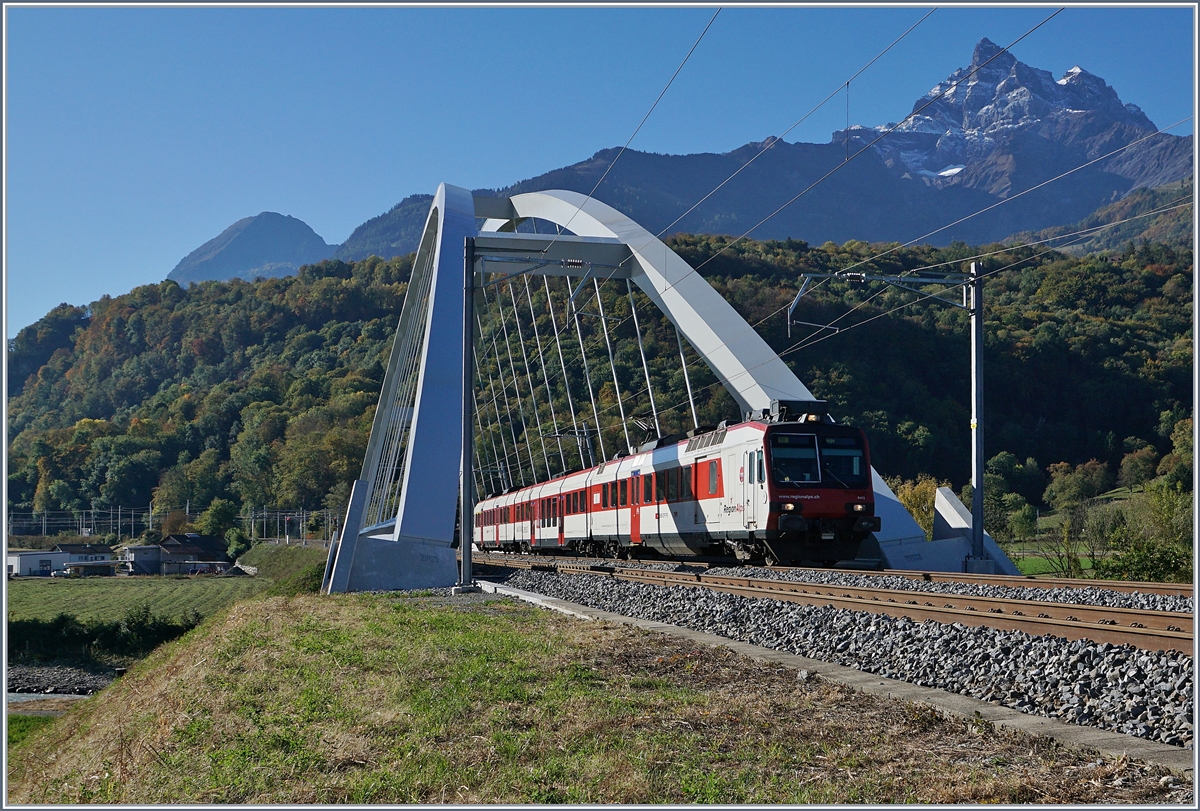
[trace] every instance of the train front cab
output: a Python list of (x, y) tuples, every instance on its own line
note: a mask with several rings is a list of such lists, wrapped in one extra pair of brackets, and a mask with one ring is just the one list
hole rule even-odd
[(865, 437), (860, 429), (827, 423), (784, 423), (767, 426), (763, 448), (750, 454), (756, 458), (751, 473), (766, 494), (767, 515), (763, 540), (770, 557), (782, 562), (814, 562), (826, 565), (856, 557), (861, 544), (871, 532), (880, 530), (880, 519), (875, 516), (870, 461)]

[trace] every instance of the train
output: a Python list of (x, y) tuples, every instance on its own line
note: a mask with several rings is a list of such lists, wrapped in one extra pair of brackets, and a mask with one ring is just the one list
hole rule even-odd
[(730, 426), (726, 422), (647, 442), (632, 454), (620, 453), (596, 466), (483, 498), (474, 507), (473, 543), (479, 550), (548, 554), (560, 553), (613, 558), (689, 559), (793, 565), (830, 565), (855, 558), (863, 540), (881, 528), (875, 507), (869, 446), (861, 429), (833, 422), (823, 401), (774, 401), (770, 408), (748, 413), (746, 421)]

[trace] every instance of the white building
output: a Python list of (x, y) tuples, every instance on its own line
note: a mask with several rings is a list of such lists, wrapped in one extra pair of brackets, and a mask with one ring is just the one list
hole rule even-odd
[(70, 558), (70, 553), (66, 552), (39, 550), (32, 551), (16, 551), (7, 553), (7, 573), (11, 575), (24, 576), (50, 576), (53, 571), (63, 571)]

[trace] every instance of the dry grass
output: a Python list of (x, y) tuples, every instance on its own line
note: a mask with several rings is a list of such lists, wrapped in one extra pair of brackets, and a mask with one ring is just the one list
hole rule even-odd
[(1169, 798), (1164, 771), (1124, 761), (1112, 763), (1033, 737), (942, 717), (931, 709), (861, 694), (716, 649), (623, 627), (583, 622), (484, 596), (451, 602), (445, 598), (357, 595), (273, 599), (243, 603), (157, 652), (96, 698), (88, 699), (10, 752), (8, 802), (211, 803), (587, 802), (592, 803), (1020, 803), (1163, 802)]

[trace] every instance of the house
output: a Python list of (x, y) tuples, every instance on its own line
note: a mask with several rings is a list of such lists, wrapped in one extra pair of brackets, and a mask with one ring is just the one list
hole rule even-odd
[(191, 533), (184, 535), (170, 535), (158, 544), (162, 552), (161, 560), (162, 574), (216, 572), (225, 571), (232, 563), (227, 554), (227, 544), (223, 539)]
[(179, 574), (220, 573), (228, 569), (231, 563), (226, 552), (226, 544), (222, 539), (191, 533), (183, 535), (169, 535), (157, 544), (149, 545), (126, 546), (123, 551), (122, 560), (130, 574), (156, 574), (160, 575)]
[(65, 567), (67, 573), (73, 576), (96, 575), (113, 575), (120, 562), (113, 560), (112, 549), (104, 544), (59, 544), (55, 546), (55, 551), (68, 553), (69, 557)]
[(121, 552), (120, 561), (129, 574), (144, 575), (155, 575), (160, 574), (161, 550), (158, 545), (129, 545), (122, 548)]
[(69, 562), (90, 562), (107, 561), (112, 559), (112, 551), (110, 547), (100, 544), (57, 544), (53, 551), (69, 553)]
[(35, 550), (33, 551), (15, 551), (7, 553), (7, 574), (17, 576), (50, 576), (54, 572), (63, 572), (69, 559), (69, 553), (55, 551)]

